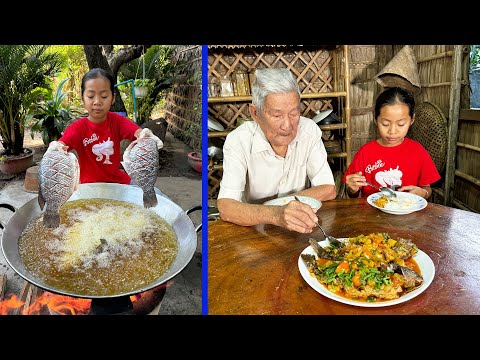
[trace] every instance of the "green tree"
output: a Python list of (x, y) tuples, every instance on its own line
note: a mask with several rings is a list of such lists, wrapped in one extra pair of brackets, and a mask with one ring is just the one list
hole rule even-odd
[(23, 153), (24, 135), (27, 114), (36, 100), (39, 89), (51, 87), (51, 80), (62, 67), (63, 60), (57, 53), (47, 53), (48, 46), (44, 45), (0, 45), (0, 133), (2, 144), (5, 149), (1, 155), (19, 155)]
[[(98, 67), (111, 72), (114, 78), (117, 79), (119, 70), (122, 65), (140, 57), (144, 51), (152, 45), (126, 45), (122, 46), (116, 45), (83, 45), (84, 50), (89, 68), (90, 69)], [(112, 106), (111, 111), (120, 112), (126, 112), (125, 107), (117, 86), (115, 89), (116, 100)]]
[(84, 74), (89, 70), (84, 50), (82, 45), (52, 45), (48, 50), (52, 52), (55, 52), (61, 56), (65, 61), (64, 66), (55, 81), (57, 87), (58, 85), (58, 79), (63, 79), (67, 78), (71, 79), (64, 85), (64, 90), (67, 94), (65, 98), (65, 102), (74, 107), (83, 107), (81, 96), (81, 80)]

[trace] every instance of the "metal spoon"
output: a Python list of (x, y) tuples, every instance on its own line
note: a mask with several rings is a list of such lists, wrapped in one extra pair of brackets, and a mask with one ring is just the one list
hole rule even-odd
[(336, 238), (330, 235), (327, 235), (321, 226), (316, 222), (317, 227), (320, 228), (320, 229), (325, 237), (325, 239), (329, 240), (329, 243), (333, 245), (338, 247), (342, 247), (344, 244)]
[[(317, 221), (315, 223), (317, 227), (321, 230), (325, 238), (329, 240), (329, 242), (335, 246), (342, 246), (343, 244), (343, 243), (334, 237), (326, 234), (322, 227), (321, 227)], [(301, 201), (296, 195), (295, 195), (294, 197), (296, 201), (302, 202)]]
[(394, 190), (390, 189), (392, 188), (384, 187), (379, 187), (369, 182), (365, 181), (367, 184), (368, 185), (377, 189), (381, 192), (387, 195), (394, 196), (392, 197), (397, 197), (397, 195)]

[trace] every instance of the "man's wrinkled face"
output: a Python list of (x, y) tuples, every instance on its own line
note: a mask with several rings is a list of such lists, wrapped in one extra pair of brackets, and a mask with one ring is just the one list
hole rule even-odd
[(300, 100), (297, 93), (294, 92), (285, 94), (271, 94), (266, 97), (262, 112), (259, 112), (254, 105), (250, 105), (250, 111), (253, 119), (258, 123), (272, 147), (277, 147), (286, 146), (290, 144), (296, 136), (300, 117)]

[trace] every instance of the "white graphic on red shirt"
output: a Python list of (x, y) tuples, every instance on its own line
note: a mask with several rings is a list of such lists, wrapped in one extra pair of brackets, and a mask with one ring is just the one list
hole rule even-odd
[(379, 159), (372, 165), (367, 165), (365, 169), (365, 173), (370, 173), (377, 169), (378, 169), (384, 166), (386, 164)]
[(90, 138), (85, 138), (83, 141), (83, 145), (86, 146), (91, 143), (99, 139), (99, 137), (94, 133), (93, 133)]
[(105, 159), (104, 164), (112, 164), (109, 159), (110, 155), (114, 154), (113, 145), (113, 141), (110, 140), (110, 137), (108, 137), (108, 140), (98, 144), (93, 145), (92, 150), (92, 152), (96, 155), (97, 155), (96, 161), (102, 161), (103, 157), (103, 155), (105, 155)]
[(390, 168), (389, 170), (381, 171), (380, 171), (375, 174), (375, 180), (382, 186), (390, 186), (392, 185), (399, 186), (403, 185), (401, 179), (403, 175), (402, 171), (398, 169), (398, 165), (395, 169)]

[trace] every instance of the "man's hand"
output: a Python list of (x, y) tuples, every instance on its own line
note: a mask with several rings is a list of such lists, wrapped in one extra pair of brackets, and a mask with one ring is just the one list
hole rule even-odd
[(302, 233), (311, 233), (316, 225), (318, 219), (313, 209), (307, 204), (302, 203), (298, 201), (290, 201), (287, 205), (279, 207), (280, 215), (279, 213), (281, 226), (282, 226), (290, 230), (296, 231)]
[(146, 128), (142, 129), (138, 136), (138, 139), (145, 138), (150, 138), (155, 140), (157, 144), (157, 149), (159, 150), (163, 147), (163, 143), (161, 139), (160, 139), (155, 135), (153, 133), (150, 129)]

